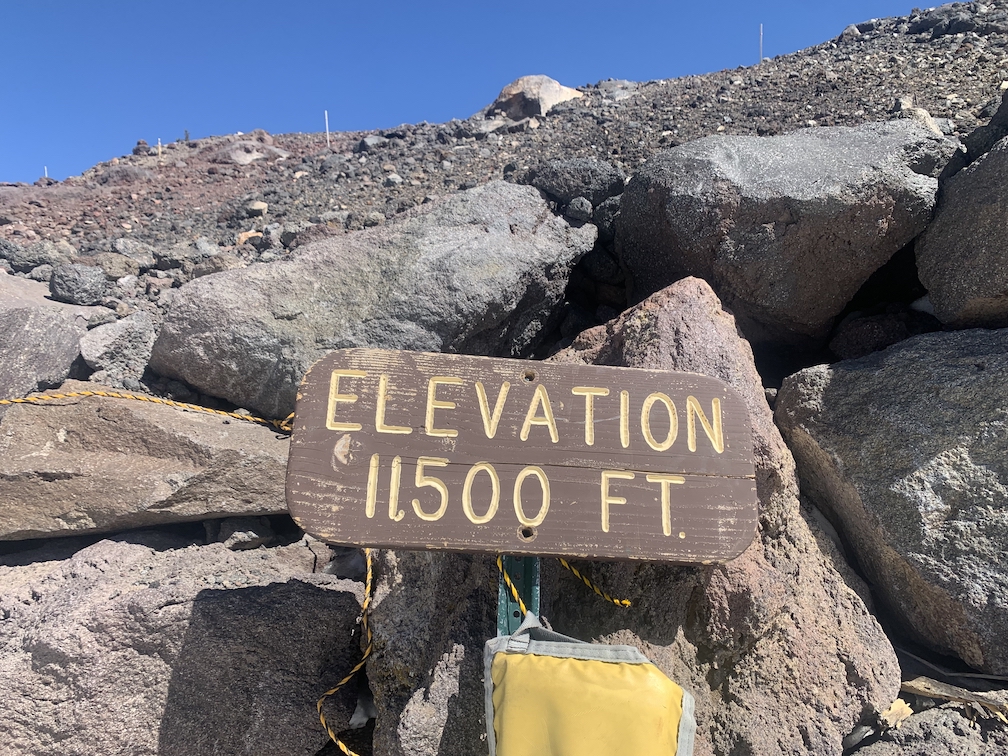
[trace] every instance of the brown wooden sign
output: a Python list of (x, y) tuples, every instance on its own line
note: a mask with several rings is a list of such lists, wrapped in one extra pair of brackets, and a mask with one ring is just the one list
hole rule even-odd
[(368, 546), (658, 560), (686, 563), (728, 561), (741, 553), (752, 541), (758, 523), (750, 421), (742, 398), (722, 381), (694, 374), (424, 353), (351, 349), (334, 352), (315, 364), (303, 380), (298, 398), (287, 476), (287, 502), (292, 515), (303, 529), (328, 542)]

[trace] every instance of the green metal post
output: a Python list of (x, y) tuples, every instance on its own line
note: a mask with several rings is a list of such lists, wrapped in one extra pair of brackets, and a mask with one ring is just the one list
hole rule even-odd
[[(525, 604), (527, 610), (538, 616), (540, 611), (540, 566), (538, 557), (503, 556), (503, 568), (510, 577)], [(501, 576), (499, 580), (498, 593), (498, 636), (511, 635), (517, 630), (524, 618), (521, 613), (520, 608)]]

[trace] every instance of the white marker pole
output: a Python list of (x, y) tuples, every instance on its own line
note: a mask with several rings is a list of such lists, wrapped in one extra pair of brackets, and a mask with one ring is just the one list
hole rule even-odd
[(331, 148), (329, 128), (328, 115), (327, 109), (324, 111), (327, 145), (327, 149)]
[(44, 177), (48, 179), (48, 175), (47, 166), (44, 166)]
[(761, 22), (760, 26), (759, 43), (759, 62), (762, 63), (763, 59), (763, 26)]

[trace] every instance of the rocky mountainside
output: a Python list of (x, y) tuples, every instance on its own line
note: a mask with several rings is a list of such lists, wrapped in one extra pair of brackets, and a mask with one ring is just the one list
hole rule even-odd
[[(314, 701), (341, 678), (360, 653), (363, 556), (304, 534), (286, 513), (283, 480), (289, 442), (279, 427), (243, 423), (250, 413), (279, 421), (294, 409), (298, 382), (313, 362), (334, 348), (369, 346), (695, 372), (722, 379), (743, 397), (753, 422), (760, 524), (754, 545), (729, 564), (698, 567), (611, 563), (579, 565), (613, 593), (632, 599), (630, 610), (601, 602), (551, 559), (543, 562), (543, 613), (557, 630), (597, 642), (633, 644), (697, 697), (697, 754), (1008, 754), (1008, 205), (1008, 0), (956, 4), (853, 25), (823, 45), (730, 71), (644, 83), (611, 80), (572, 89), (541, 75), (521, 78), (468, 120), (355, 133), (270, 135), (262, 131), (136, 148), (67, 181), (0, 186), (0, 401), (50, 389), (77, 394), (41, 404), (0, 405), (0, 753), (336, 753), (318, 722)], [(495, 631), (496, 567), (491, 556), (384, 551), (378, 555), (372, 621), (375, 649), (364, 674), (326, 703), (327, 716), (359, 751), (380, 754), (485, 753), (481, 646)], [(128, 389), (159, 400), (192, 402), (207, 412), (79, 393)]]

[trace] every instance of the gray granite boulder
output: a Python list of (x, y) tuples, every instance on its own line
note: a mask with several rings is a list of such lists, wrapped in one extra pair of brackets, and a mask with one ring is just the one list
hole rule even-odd
[[(612, 594), (632, 600), (629, 610), (603, 601), (551, 559), (543, 560), (543, 612), (555, 630), (587, 640), (634, 644), (671, 677), (692, 691), (697, 700), (698, 756), (740, 754), (776, 756), (783, 753), (840, 754), (842, 739), (859, 723), (888, 708), (900, 689), (899, 666), (890, 643), (863, 603), (823, 555), (801, 515), (792, 457), (775, 427), (749, 347), (707, 283), (688, 278), (656, 294), (609, 323), (582, 333), (556, 361), (690, 371), (724, 379), (744, 397), (753, 422), (760, 524), (755, 543), (734, 561), (718, 566), (673, 567), (654, 563), (596, 563), (578, 564)], [(373, 620), (377, 653), (367, 666), (379, 711), (374, 752), (395, 756), (406, 753), (474, 754), (482, 751), (481, 657), (483, 641), (495, 634), (496, 598), (494, 561), (491, 556), (400, 553), (387, 555), (381, 569)]]
[(1008, 192), (1004, 180), (1008, 167), (1008, 137), (998, 142), (986, 153), (943, 184), (935, 218), (915, 248), (920, 279), (927, 289), (936, 315), (942, 322), (957, 327), (999, 327), (1008, 325)]
[(855, 552), (857, 561), (880, 601), (916, 640), (940, 652), (957, 656), (975, 668), (998, 675), (1008, 674), (1008, 330), (974, 330), (920, 335), (865, 358), (809, 368), (787, 378), (776, 399), (776, 419), (796, 459), (804, 493), (831, 517)]
[(496, 355), (528, 355), (536, 346), (563, 295), (571, 266), (595, 244), (595, 226), (572, 227), (552, 214), (535, 188), (495, 182), (450, 197), (426, 211), (414, 211), (395, 223), (306, 245), (289, 261), (258, 265), (199, 278), (178, 290), (154, 347), (150, 367), (162, 375), (182, 380), (206, 392), (273, 417), (286, 415), (294, 409), (296, 389), (308, 366), (332, 349), (359, 346)]
[[(316, 753), (328, 740), (315, 711), (316, 698), (338, 681), (359, 658), (357, 624), (362, 584), (313, 573), (320, 544), (303, 541), (278, 548), (232, 551), (223, 544), (197, 545), (190, 540), (147, 532), (71, 550), (60, 543), (0, 557), (0, 749), (4, 753), (33, 756), (128, 753), (132, 756), (185, 756), (216, 753), (297, 756)], [(329, 700), (326, 712), (337, 728), (345, 727), (356, 701), (356, 690), (350, 689)]]
[[(107, 531), (231, 515), (263, 515), (286, 512), (284, 486), (288, 441), (265, 426), (148, 403), (114, 398), (89, 397), (10, 407), (0, 419), (0, 541)], [(104, 386), (67, 380), (62, 390), (104, 390)]]
[(954, 143), (908, 119), (850, 127), (813, 128), (775, 137), (713, 136), (690, 142), (651, 158), (630, 181), (623, 195), (617, 230), (617, 250), (632, 280), (632, 299), (636, 302), (687, 274), (705, 278), (735, 315), (746, 337), (755, 342), (821, 344), (832, 322), (870, 275), (923, 230), (931, 218), (938, 184), (936, 177), (956, 147)]

